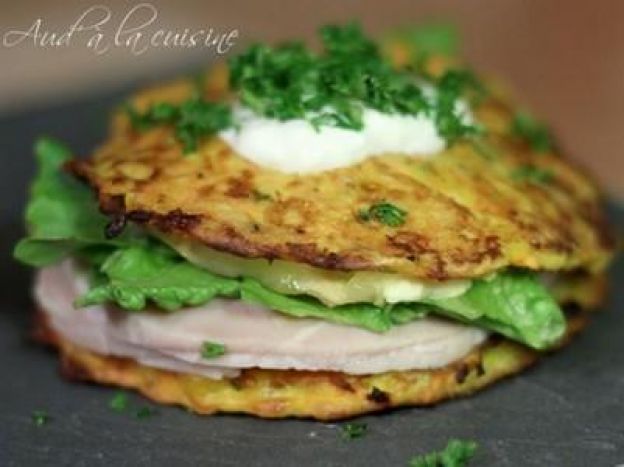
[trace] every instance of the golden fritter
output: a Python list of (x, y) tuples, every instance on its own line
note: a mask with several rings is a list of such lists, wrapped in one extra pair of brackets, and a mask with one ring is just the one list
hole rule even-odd
[[(97, 189), (102, 209), (117, 219), (129, 220), (224, 251), (246, 257), (280, 259), (309, 264), (323, 269), (385, 271), (428, 280), (477, 277), (510, 266), (542, 270), (601, 270), (608, 261), (613, 245), (606, 231), (598, 190), (583, 173), (555, 153), (537, 153), (509, 133), (513, 111), (505, 101), (496, 96), (485, 99), (473, 112), (488, 130), (487, 136), (457, 143), (433, 158), (416, 158), (395, 154), (378, 155), (354, 166), (301, 176), (260, 167), (239, 156), (216, 136), (205, 139), (196, 152), (185, 155), (171, 128), (159, 127), (141, 133), (133, 129), (124, 113), (117, 114), (109, 140), (89, 159), (74, 162), (70, 168)], [(394, 228), (358, 219), (358, 210), (385, 199), (408, 212), (404, 225)], [(137, 96), (133, 102), (140, 110), (155, 102), (179, 102), (189, 97), (194, 89), (190, 80), (151, 89)], [(206, 85), (206, 96), (212, 99), (227, 99), (225, 72), (218, 67)], [(547, 184), (517, 175), (529, 166), (553, 175)]]
[[(156, 402), (179, 405), (200, 414), (211, 414), (219, 412), (240, 412), (267, 418), (302, 417), (323, 420), (335, 420), (402, 406), (428, 406), (453, 398), (468, 395), (503, 378), (519, 372), (536, 362), (542, 354), (506, 339), (493, 337), (464, 357), (450, 365), (435, 370), (417, 370), (364, 375), (350, 375), (343, 373), (320, 371), (293, 371), (258, 369), (245, 369), (238, 378), (217, 380), (195, 375), (171, 372), (142, 365), (133, 360), (101, 355), (79, 347), (53, 333), (42, 318), (37, 335), (39, 339), (53, 345), (60, 351), (63, 374), (68, 378), (118, 386), (134, 389)], [(567, 340), (587, 324), (586, 314), (576, 314), (568, 322)]]

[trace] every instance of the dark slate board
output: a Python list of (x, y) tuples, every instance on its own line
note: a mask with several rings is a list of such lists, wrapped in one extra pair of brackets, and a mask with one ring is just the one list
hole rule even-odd
[[(118, 414), (107, 408), (114, 389), (67, 383), (58, 377), (56, 356), (26, 340), (31, 303), (29, 297), (30, 271), (10, 261), (10, 249), (22, 232), (21, 218), (27, 183), (33, 172), (31, 144), (36, 135), (46, 133), (63, 139), (79, 153), (85, 153), (103, 137), (106, 112), (119, 96), (107, 96), (61, 107), (0, 119), (0, 134), (2, 143), (0, 196), (1, 208), (0, 251), (0, 367), (4, 376), (0, 388), (0, 465), (136, 466), (141, 465), (237, 465), (280, 466), (285, 465), (360, 466), (405, 465), (412, 455), (442, 447), (450, 437), (475, 439), (481, 444), (473, 465), (520, 466), (613, 466), (624, 463), (624, 337), (624, 263), (621, 258), (612, 269), (613, 296), (607, 308), (572, 346), (548, 358), (536, 368), (473, 397), (426, 409), (406, 409), (360, 419), (370, 425), (367, 437), (349, 442), (341, 439), (339, 426), (309, 421), (266, 421), (243, 416), (198, 417), (177, 408), (159, 407), (157, 415), (141, 421), (128, 414)], [(30, 418), (34, 409), (45, 409), (53, 419), (43, 427), (35, 427)], [(611, 207), (611, 217), (620, 227), (624, 226), (624, 211)], [(152, 405), (138, 395), (130, 396), (134, 406)]]

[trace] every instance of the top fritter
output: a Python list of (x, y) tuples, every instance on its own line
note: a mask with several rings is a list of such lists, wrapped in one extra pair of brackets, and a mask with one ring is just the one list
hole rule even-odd
[[(260, 257), (305, 263), (325, 269), (386, 271), (429, 280), (477, 277), (512, 265), (538, 270), (602, 269), (614, 248), (606, 232), (598, 191), (581, 172), (560, 157), (544, 129), (512, 107), (499, 90), (484, 85), (446, 56), (412, 54), (408, 43), (391, 43), (388, 58), (354, 26), (324, 30), (325, 53), (317, 56), (297, 44), (279, 47), (254, 46), (230, 62), (230, 73), (222, 66), (212, 70), (201, 85), (190, 79), (145, 91), (134, 98), (130, 107), (116, 114), (110, 138), (90, 160), (73, 162), (70, 168), (97, 189), (102, 209), (113, 217), (109, 234), (116, 234), (128, 219), (173, 236), (246, 257)], [(252, 136), (269, 127), (269, 138), (258, 139), (258, 154), (253, 154), (248, 124), (254, 124)], [(302, 140), (284, 133), (296, 125)], [(390, 133), (398, 136), (378, 142)]]

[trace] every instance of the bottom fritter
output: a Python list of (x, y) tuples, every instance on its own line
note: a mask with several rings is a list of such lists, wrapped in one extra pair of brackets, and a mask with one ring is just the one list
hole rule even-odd
[[(156, 369), (139, 364), (130, 359), (99, 355), (74, 345), (56, 334), (47, 325), (44, 314), (40, 313), (34, 337), (55, 347), (60, 351), (63, 375), (71, 379), (89, 381), (135, 389), (149, 398), (160, 403), (179, 405), (200, 414), (223, 412), (245, 413), (267, 418), (303, 417), (321, 420), (336, 420), (402, 406), (427, 406), (452, 398), (468, 395), (505, 377), (521, 371), (537, 361), (540, 353), (495, 335), (461, 360), (440, 369), (404, 371), (367, 375), (352, 375), (335, 372), (325, 372), (246, 369), (237, 378), (220, 380)], [(587, 313), (577, 312), (569, 317), (565, 343), (587, 324)]]

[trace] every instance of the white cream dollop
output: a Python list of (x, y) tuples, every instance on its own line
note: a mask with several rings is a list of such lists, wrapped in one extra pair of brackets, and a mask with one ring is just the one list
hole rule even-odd
[[(446, 142), (438, 133), (433, 117), (422, 112), (417, 115), (386, 114), (369, 108), (363, 110), (363, 129), (354, 130), (325, 126), (316, 129), (305, 119), (281, 120), (259, 116), (247, 108), (237, 105), (233, 110), (237, 128), (232, 128), (222, 131), (219, 135), (241, 156), (261, 166), (289, 173), (308, 173), (334, 169), (353, 165), (371, 156), (392, 153), (413, 155), (419, 157), (428, 157), (442, 151), (445, 147)], [(469, 118), (467, 108), (463, 102), (458, 102), (458, 109), (465, 118)]]

